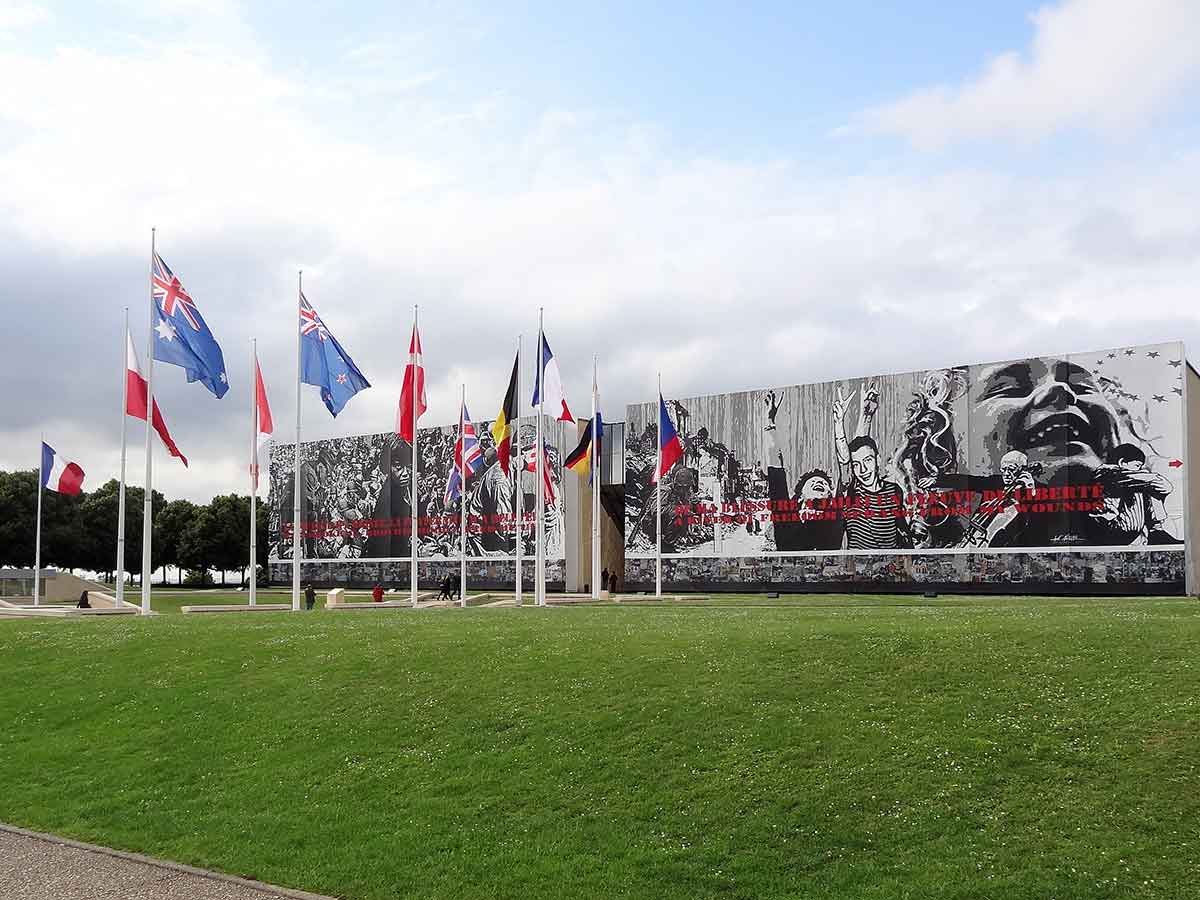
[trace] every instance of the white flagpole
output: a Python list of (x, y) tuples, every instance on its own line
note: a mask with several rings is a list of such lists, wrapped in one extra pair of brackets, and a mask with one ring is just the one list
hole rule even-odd
[(118, 501), (118, 530), (116, 564), (116, 579), (115, 592), (117, 608), (122, 608), (124, 602), (126, 523), (126, 473), (127, 451), (128, 368), (127, 352), (131, 337), (129, 331), (129, 307), (124, 308), (124, 326), (121, 345), (121, 387), (122, 407), (120, 411), (121, 435), (120, 475)]
[(515, 571), (515, 603), (518, 607), (522, 605), (523, 556), (523, 492), (521, 481), (524, 463), (520, 432), (522, 384), (521, 374), (522, 356), (522, 337), (518, 335), (517, 347), (516, 420), (514, 425), (515, 447), (513, 470), (516, 490)]
[[(413, 379), (410, 394), (412, 425), (410, 480), (410, 552), (411, 556), (410, 585), (411, 606), (415, 609), (418, 605), (419, 568), (418, 563), (419, 523), (419, 484), (418, 479), (419, 457), (419, 443), (417, 430), (418, 380), (416, 361), (410, 357), (410, 363), (413, 368)], [(414, 303), (414, 333), (418, 335), (418, 307)], [(423, 368), (423, 352), (420, 364)]]
[(42, 484), (45, 478), (43, 449), (44, 443), (44, 432), (40, 437), (38, 451), (38, 479), (37, 512), (35, 531), (35, 555), (33, 601), (34, 606), (40, 606), (40, 544), (42, 513)]
[(660, 405), (655, 411), (659, 419), (657, 431), (658, 439), (658, 450), (656, 464), (658, 473), (656, 481), (656, 502), (657, 506), (656, 529), (656, 597), (662, 597), (662, 559), (661, 536), (662, 514), (662, 483), (663, 475), (661, 471), (662, 463), (662, 403), (661, 373), (658, 373), (658, 391), (660, 399)]
[(542, 606), (546, 604), (544, 576), (544, 448), (542, 415), (543, 411), (545, 387), (543, 316), (543, 308), (539, 307), (539, 330), (536, 351), (538, 402), (536, 411), (535, 448), (535, 474), (536, 480), (535, 493), (536, 497), (535, 548), (536, 567), (535, 576), (535, 605)]
[(592, 457), (591, 471), (592, 477), (591, 503), (592, 507), (592, 542), (591, 595), (594, 600), (600, 599), (601, 540), (600, 535), (600, 497), (602, 486), (600, 467), (599, 445), (600, 441), (598, 412), (597, 377), (597, 358), (594, 354), (593, 361), (592, 409), (592, 443), (590, 449)]
[(257, 404), (257, 391), (258, 387), (256, 345), (256, 339), (251, 337), (251, 367), (250, 371), (251, 397), (251, 422), (250, 445), (251, 450), (250, 471), (250, 521), (249, 568), (250, 575), (249, 592), (249, 605), (253, 607), (256, 603), (256, 514), (258, 453), (257, 438), (258, 427)]
[(155, 308), (153, 278), (156, 253), (156, 230), (152, 227), (152, 241), (150, 266), (148, 342), (147, 347), (147, 396), (145, 442), (145, 472), (143, 517), (141, 611), (144, 616), (151, 613), (152, 509), (152, 426), (154, 402), (153, 381), (154, 361)]
[(300, 611), (301, 549), (301, 404), (302, 380), (302, 269), (298, 274), (297, 318), (296, 322), (297, 334), (297, 383), (296, 406), (296, 429), (294, 455), (293, 541), (292, 603), (292, 611)]
[(466, 508), (467, 498), (465, 457), (466, 453), (465, 440), (465, 385), (463, 383), (461, 393), (459, 435), (460, 446), (459, 455), (460, 493), (460, 596), (460, 607), (466, 608), (466, 587), (467, 583), (466, 566)]

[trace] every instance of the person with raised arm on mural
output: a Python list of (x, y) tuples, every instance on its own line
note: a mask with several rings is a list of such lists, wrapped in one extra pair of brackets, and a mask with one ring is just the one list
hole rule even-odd
[[(772, 389), (763, 398), (767, 413), (767, 424), (764, 428), (764, 448), (766, 459), (766, 476), (776, 549), (780, 551), (840, 550), (843, 539), (843, 526), (839, 511), (823, 507), (834, 492), (832, 478), (821, 469), (814, 469), (800, 476), (794, 493), (789, 491), (786, 467), (778, 445), (776, 419), (781, 406), (779, 395)], [(790, 500), (796, 503), (795, 513), (790, 511)]]
[(878, 392), (873, 382), (862, 394), (856, 435), (851, 441), (846, 438), (845, 417), (854, 394), (844, 399), (839, 385), (833, 406), (833, 437), (839, 469), (839, 492), (845, 500), (842, 510), (848, 550), (874, 550), (910, 548), (912, 544), (903, 493), (899, 486), (883, 479), (879, 466), (877, 443), (869, 436), (870, 426), (878, 406)]

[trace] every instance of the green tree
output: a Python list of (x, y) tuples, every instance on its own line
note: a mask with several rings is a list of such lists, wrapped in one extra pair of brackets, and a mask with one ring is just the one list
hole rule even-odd
[(211, 563), (222, 572), (222, 584), (226, 584), (225, 575), (226, 570), (241, 570), (243, 582), (249, 562), (249, 497), (235, 494), (214, 496), (208, 508), (213, 520), (216, 537), (212, 549)]
[(180, 535), (179, 548), (179, 559), (184, 568), (203, 574), (212, 568), (219, 536), (217, 522), (207, 505), (198, 505)]
[(184, 561), (181, 554), (181, 547), (184, 533), (190, 522), (196, 514), (197, 506), (189, 500), (179, 499), (167, 503), (155, 519), (154, 538), (156, 549), (156, 557), (160, 552), (163, 565), (176, 567), (180, 584), (183, 579)]
[[(269, 576), (269, 559), (270, 549), (268, 542), (269, 505), (260, 502), (256, 507), (256, 561), (258, 569), (265, 575)], [(269, 577), (265, 579), (269, 584)], [(259, 577), (257, 573), (255, 577)]]
[(116, 550), (118, 527), (119, 495), (119, 481), (111, 479), (83, 498), (80, 508), (82, 531), (82, 566), (106, 574), (111, 581), (116, 567)]
[[(143, 488), (127, 484), (126, 489), (126, 547), (125, 556), (126, 568), (129, 573), (140, 576), (142, 572), (142, 562), (144, 494)], [(153, 515), (155, 522), (167, 503), (161, 493), (154, 491), (152, 497)], [(161, 549), (156, 539), (152, 543), (152, 572), (163, 564)]]
[(0, 564), (17, 567), (32, 567), (34, 560), (34, 528), (36, 513), (37, 474), (36, 469), (12, 472), (0, 472), (0, 538)]

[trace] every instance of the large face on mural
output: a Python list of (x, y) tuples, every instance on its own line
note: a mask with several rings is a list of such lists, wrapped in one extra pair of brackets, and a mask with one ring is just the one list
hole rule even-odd
[(982, 434), (985, 454), (997, 472), (1003, 456), (1017, 450), (1043, 467), (1043, 480), (1058, 484), (1072, 477), (1072, 468), (1094, 470), (1102, 464), (1108, 452), (1119, 443), (1119, 425), (1116, 412), (1088, 369), (1063, 358), (1041, 358), (979, 367), (973, 379), (972, 431)]

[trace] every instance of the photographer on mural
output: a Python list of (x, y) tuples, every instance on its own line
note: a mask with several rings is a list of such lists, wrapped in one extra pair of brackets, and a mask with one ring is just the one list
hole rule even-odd
[(1132, 444), (1126, 443), (1115, 447), (1108, 455), (1106, 463), (1096, 473), (1097, 481), (1104, 486), (1103, 510), (1091, 513), (1091, 518), (1097, 530), (1097, 543), (1116, 545), (1178, 544), (1183, 543), (1165, 530), (1166, 518), (1164, 502), (1173, 489), (1166, 478), (1146, 468), (1145, 452)]

